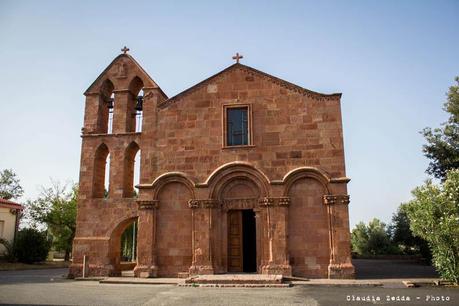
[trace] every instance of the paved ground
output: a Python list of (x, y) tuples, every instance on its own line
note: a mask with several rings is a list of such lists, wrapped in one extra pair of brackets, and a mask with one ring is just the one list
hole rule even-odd
[[(459, 289), (427, 287), (419, 288), (394, 288), (388, 283), (383, 287), (315, 287), (297, 286), (290, 288), (202, 288), (177, 287), (172, 285), (122, 285), (100, 284), (94, 281), (78, 281), (68, 280), (62, 277), (67, 271), (63, 269), (48, 270), (4, 271), (0, 272), (0, 305), (12, 304), (21, 305), (39, 304), (54, 305), (314, 305), (330, 306), (353, 305), (459, 305)], [(381, 299), (375, 302), (356, 301), (358, 297)], [(409, 302), (386, 301), (387, 297), (397, 299), (410, 298)], [(432, 296), (441, 299), (438, 301), (425, 301)]]
[(356, 279), (380, 279), (403, 278), (433, 278), (438, 277), (438, 275), (432, 266), (421, 264), (417, 261), (405, 260), (393, 260), (355, 259), (352, 261), (356, 270)]

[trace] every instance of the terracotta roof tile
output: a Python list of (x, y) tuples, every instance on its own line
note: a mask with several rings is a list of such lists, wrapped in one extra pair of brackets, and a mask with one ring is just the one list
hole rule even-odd
[(0, 207), (12, 208), (21, 209), (22, 211), (23, 207), (22, 205), (2, 198), (0, 198)]

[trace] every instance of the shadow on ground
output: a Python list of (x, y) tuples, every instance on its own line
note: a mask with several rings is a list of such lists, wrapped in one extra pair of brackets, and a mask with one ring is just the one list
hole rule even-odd
[(424, 264), (416, 260), (396, 260), (392, 259), (388, 260), (382, 259), (353, 259), (352, 261), (355, 267), (356, 273), (356, 279), (380, 279), (403, 278), (435, 278), (439, 276), (432, 266)]
[(60, 268), (58, 269), (29, 270), (4, 271), (0, 271), (0, 285), (4, 284), (25, 283), (52, 283), (68, 281), (66, 277), (68, 273), (68, 268)]

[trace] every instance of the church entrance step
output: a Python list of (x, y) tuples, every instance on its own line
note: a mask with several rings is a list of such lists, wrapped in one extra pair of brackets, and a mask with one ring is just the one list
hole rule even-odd
[(180, 287), (216, 287), (220, 288), (225, 287), (235, 287), (256, 288), (268, 288), (266, 287), (273, 288), (286, 288), (294, 286), (291, 284), (204, 284), (188, 283), (190, 284), (185, 283), (181, 283), (177, 285)]
[(283, 284), (283, 276), (281, 275), (250, 274), (219, 274), (217, 275), (198, 275), (189, 277), (185, 280), (185, 284), (211, 284), (220, 285), (229, 284), (234, 285), (239, 284), (243, 284), (247, 285), (252, 284), (264, 285), (271, 284)]

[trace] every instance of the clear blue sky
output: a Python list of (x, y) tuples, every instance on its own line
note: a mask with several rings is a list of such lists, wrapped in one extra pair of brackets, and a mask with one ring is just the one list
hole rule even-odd
[(169, 97), (232, 64), (231, 56), (237, 51), (244, 55), (243, 63), (310, 89), (326, 93), (341, 92), (347, 169), (347, 174), (352, 180), (349, 185), (351, 225), (377, 217), (388, 222), (399, 203), (409, 199), (411, 189), (425, 180), (428, 161), (420, 152), (424, 141), (418, 131), (427, 126), (437, 126), (448, 117), (441, 109), (447, 89), (459, 73), (459, 1), (193, 1), (74, 1), (1, 1), (0, 8), (0, 169), (12, 168), (18, 175), (26, 192), (21, 200), (36, 197), (39, 185), (48, 184), (50, 179), (78, 181), (81, 140), (79, 136), (83, 121), (84, 91), (126, 44), (131, 49), (131, 53), (160, 85)]

